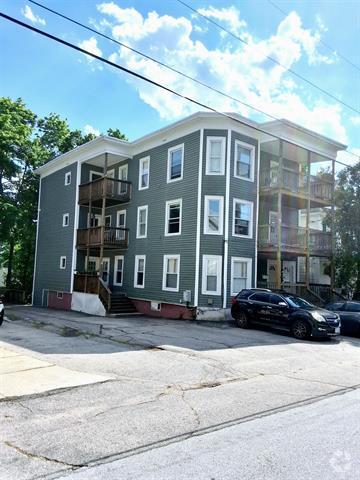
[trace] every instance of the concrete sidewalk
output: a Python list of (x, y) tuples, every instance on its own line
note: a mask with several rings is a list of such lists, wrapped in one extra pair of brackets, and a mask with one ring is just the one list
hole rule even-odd
[(23, 355), (6, 348), (0, 347), (0, 399), (7, 399), (33, 395), (55, 390), (93, 384), (111, 379), (111, 377), (96, 375), (75, 371), (52, 364), (27, 355)]

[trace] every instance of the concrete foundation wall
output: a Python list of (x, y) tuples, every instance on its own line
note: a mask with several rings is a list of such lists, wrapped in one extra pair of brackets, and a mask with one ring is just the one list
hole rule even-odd
[(106, 314), (105, 309), (98, 296), (94, 294), (90, 294), (79, 292), (73, 292), (72, 297), (71, 308), (72, 310), (89, 314), (99, 316), (105, 316)]

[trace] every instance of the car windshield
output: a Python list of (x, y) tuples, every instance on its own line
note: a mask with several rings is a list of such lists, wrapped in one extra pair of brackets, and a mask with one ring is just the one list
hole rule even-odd
[(310, 309), (314, 307), (314, 305), (313, 305), (302, 298), (300, 297), (289, 295), (285, 296), (285, 297), (289, 304), (293, 307), (303, 308), (306, 309)]

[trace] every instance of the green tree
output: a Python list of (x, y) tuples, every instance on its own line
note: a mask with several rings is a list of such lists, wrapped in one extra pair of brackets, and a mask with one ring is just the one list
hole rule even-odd
[[(30, 110), (26, 106), (22, 99), (13, 100), (3, 97), (0, 101), (0, 264), (7, 267), (6, 283), (7, 287), (24, 289), (27, 295), (31, 292), (33, 271), (36, 230), (37, 207), (39, 179), (35, 172), (37, 168), (53, 158), (95, 138), (93, 134), (84, 135), (80, 130), (71, 130), (66, 119), (62, 119), (57, 113), (51, 113), (43, 118), (39, 118)], [(121, 139), (127, 139), (118, 129), (109, 129), (108, 134)]]
[(117, 138), (121, 140), (128, 141), (128, 139), (125, 134), (122, 133), (119, 129), (115, 129), (109, 128), (107, 131), (107, 135), (110, 136)]
[(337, 242), (336, 258), (335, 256), (337, 275), (337, 284), (348, 289), (353, 291), (353, 298), (360, 301), (360, 161), (355, 165), (347, 168), (340, 172), (335, 193), (335, 201), (336, 207), (334, 219), (334, 224)]

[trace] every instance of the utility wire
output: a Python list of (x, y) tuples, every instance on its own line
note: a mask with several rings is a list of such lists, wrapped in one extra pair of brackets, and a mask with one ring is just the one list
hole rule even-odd
[[(285, 124), (283, 120), (258, 108), (243, 101), (216, 88), (184, 73), (165, 63), (152, 57), (117, 40), (112, 37), (107, 35), (72, 18), (58, 11), (52, 9), (34, 0), (29, 0), (29, 2), (72, 23), (100, 36), (143, 57), (188, 79), (212, 91), (232, 100), (245, 106), (279, 122)], [(353, 155), (356, 155), (351, 152), (347, 152)], [(310, 135), (314, 136), (316, 135), (310, 133)]]
[[(327, 43), (320, 39), (320, 42), (333, 53), (334, 53), (340, 58), (359, 71), (360, 71), (360, 67), (353, 62), (344, 55)], [(281, 8), (281, 7), (271, 0), (267, 0), (271, 5), (279, 11), (286, 17), (289, 13), (287, 12)]]
[[(211, 111), (219, 115), (232, 120), (237, 123), (245, 126), (276, 139), (284, 141), (295, 146), (299, 146), (295, 143), (283, 137), (274, 134), (254, 125), (250, 122), (245, 121), (223, 112), (221, 112), (212, 107), (202, 103), (192, 98), (182, 94), (170, 88), (165, 86), (129, 69), (75, 45), (49, 33), (27, 24), (0, 11), (0, 17), (1, 17), (22, 27), (37, 33), (54, 41), (84, 54), (92, 57), (108, 65), (146, 82), (152, 85), (162, 89), (184, 100), (186, 100), (196, 105)], [(336, 160), (334, 161), (348, 168), (348, 165), (340, 161)], [(346, 152), (353, 155), (357, 158), (359, 157), (351, 152)]]
[(245, 106), (271, 118), (276, 121), (280, 121), (282, 120), (266, 112), (224, 92), (208, 84), (188, 75), (181, 71), (151, 56), (129, 46), (103, 33), (76, 20), (50, 8), (34, 0), (28, 0), (29, 2), (42, 8), (58, 16), (106, 39), (139, 55), (169, 70), (210, 90), (236, 102), (240, 103)]
[[(285, 66), (273, 57), (265, 55), (266, 58), (303, 81), (344, 106), (358, 114), (360, 114), (360, 110), (359, 110), (344, 102), (339, 98), (334, 95), (316, 84), (302, 75), (292, 69)], [(197, 15), (203, 18), (231, 36), (235, 39), (246, 45), (251, 45), (247, 41), (228, 30), (220, 24), (204, 14), (201, 13), (196, 9), (182, 0), (176, 0), (185, 7), (193, 12)]]

